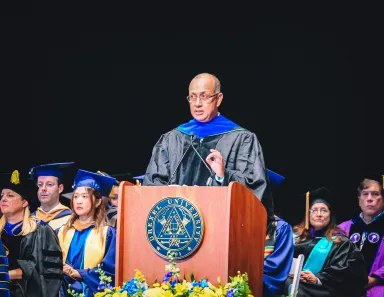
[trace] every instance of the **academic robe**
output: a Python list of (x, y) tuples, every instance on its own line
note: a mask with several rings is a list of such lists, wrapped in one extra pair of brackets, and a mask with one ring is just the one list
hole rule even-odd
[(116, 233), (115, 229), (109, 226), (104, 227), (102, 234), (104, 239), (102, 242), (99, 234), (95, 230), (93, 224), (86, 229), (79, 231), (73, 227), (68, 230), (64, 238), (63, 227), (58, 230), (58, 238), (63, 251), (63, 255), (64, 261), (78, 271), (82, 279), (75, 279), (65, 275), (63, 285), (60, 291), (62, 297), (68, 297), (67, 289), (70, 284), (72, 289), (79, 293), (84, 293), (84, 297), (93, 297), (94, 293), (98, 292), (98, 287), (100, 282), (99, 278), (100, 274), (96, 272), (99, 263), (101, 268), (107, 276), (111, 276), (112, 280), (111, 286), (114, 286), (115, 266), (116, 242)]
[(286, 222), (280, 218), (275, 218), (277, 223), (273, 245), (266, 244), (266, 251), (268, 251), (268, 255), (265, 255), (264, 266), (263, 297), (271, 297), (283, 290), (285, 282), (289, 274), (293, 259), (294, 249), (292, 227)]
[[(62, 262), (63, 264), (62, 252), (56, 236), (54, 232), (50, 226), (46, 224), (38, 224), (37, 229), (25, 236), (20, 236), (9, 234), (4, 230), (1, 235), (1, 240), (9, 252), (8, 256), (9, 262), (9, 270), (20, 268), (23, 272), (23, 276), (21, 280), (12, 280), (9, 285), (12, 297), (56, 297), (58, 296), (63, 277)], [(12, 234), (19, 234), (16, 231)]]
[(72, 211), (67, 207), (61, 204), (59, 204), (59, 206), (50, 212), (46, 212), (40, 207), (38, 207), (36, 211), (31, 214), (35, 216), (42, 221), (49, 224), (52, 228), (54, 230), (55, 230), (66, 224), (72, 213)]
[(0, 241), (0, 297), (10, 297), (9, 284), (10, 281), (8, 272), (9, 268), (8, 257), (7, 259), (6, 251), (1, 240)]
[[(321, 284), (312, 284), (300, 281), (299, 288), (296, 297), (360, 297), (365, 296), (368, 278), (368, 274), (365, 262), (361, 253), (351, 241), (347, 237), (340, 235), (340, 242), (334, 242), (327, 255), (321, 269), (315, 276), (320, 280)], [(305, 258), (303, 267), (304, 269), (309, 256), (317, 243), (320, 241), (321, 237), (312, 237), (302, 242), (295, 244), (294, 257), (298, 257), (299, 254), (303, 254)], [(286, 282), (286, 292), (287, 296), (289, 285), (293, 282), (290, 276)]]
[[(342, 228), (359, 249), (361, 246), (361, 252), (363, 253), (367, 266), (369, 272), (369, 276), (374, 276), (380, 280), (381, 283), (371, 288), (367, 291), (367, 297), (384, 297), (384, 219), (384, 215), (382, 214), (370, 224), (365, 223), (359, 215), (351, 220), (340, 223), (340, 228)], [(361, 240), (365, 237), (363, 244)]]
[[(207, 123), (202, 123), (194, 120), (162, 135), (152, 150), (152, 155), (143, 180), (143, 186), (160, 186), (170, 184), (193, 186), (193, 185), (206, 186), (210, 177), (212, 181), (211, 186), (227, 186), (231, 181), (236, 181), (248, 187), (264, 205), (270, 218), (273, 218), (273, 204), (272, 197), (267, 190), (267, 177), (263, 154), (261, 146), (256, 135), (220, 115)], [(211, 153), (209, 149), (214, 149), (222, 153), (225, 169), (224, 178), (221, 183), (216, 180), (214, 172), (211, 173), (207, 166), (191, 146), (194, 146), (204, 160)]]
[(106, 211), (106, 215), (108, 222), (109, 225), (115, 228), (117, 227), (117, 207), (113, 207), (111, 205)]

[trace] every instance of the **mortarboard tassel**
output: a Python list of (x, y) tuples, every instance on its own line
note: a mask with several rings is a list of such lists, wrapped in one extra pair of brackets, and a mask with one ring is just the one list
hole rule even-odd
[(11, 183), (16, 184), (14, 185), (20, 184), (19, 174), (18, 170), (14, 170), (11, 176)]
[(384, 175), (382, 175), (382, 186), (384, 189)]
[(308, 191), (306, 194), (306, 204), (305, 211), (306, 209), (305, 220), (305, 229), (308, 230), (309, 228), (309, 196), (310, 192)]

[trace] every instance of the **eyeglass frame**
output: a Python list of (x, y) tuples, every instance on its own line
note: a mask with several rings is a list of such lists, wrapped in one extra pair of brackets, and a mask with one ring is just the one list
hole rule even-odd
[(207, 101), (210, 99), (216, 96), (222, 92), (220, 92), (216, 93), (212, 95), (211, 95), (204, 99), (203, 99), (199, 97), (203, 94), (207, 94), (205, 92), (201, 92), (199, 95), (193, 94), (196, 95), (196, 100), (190, 100), (190, 96), (189, 94), (186, 98), (189, 103), (193, 102), (193, 103), (197, 102), (197, 101), (199, 98), (202, 103), (209, 103), (212, 101)]
[(310, 214), (318, 214), (320, 211), (320, 214), (325, 215), (329, 213), (330, 213), (330, 211), (326, 209), (311, 209), (309, 210)]

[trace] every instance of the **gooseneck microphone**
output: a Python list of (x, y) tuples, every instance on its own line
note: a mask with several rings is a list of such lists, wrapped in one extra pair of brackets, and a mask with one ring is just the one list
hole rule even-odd
[(167, 183), (167, 185), (169, 185), (178, 169), (180, 166), (180, 165), (186, 154), (190, 148), (192, 144), (192, 141), (185, 151), (177, 164), (176, 168), (175, 169), (171, 175)]
[(211, 186), (212, 182), (212, 177), (213, 173), (210, 167), (202, 157), (193, 144), (193, 140), (195, 136), (193, 132), (190, 133), (191, 138), (191, 142), (190, 147), (191, 145), (193, 149), (199, 157), (206, 167), (210, 173), (210, 175), (208, 179), (207, 178), (206, 186)]

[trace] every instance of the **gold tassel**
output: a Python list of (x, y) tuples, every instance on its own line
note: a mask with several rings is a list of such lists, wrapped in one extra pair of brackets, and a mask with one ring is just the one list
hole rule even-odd
[(306, 194), (306, 204), (305, 211), (306, 209), (305, 220), (305, 229), (308, 230), (309, 228), (309, 196), (310, 192), (308, 191)]
[(14, 185), (20, 184), (19, 174), (18, 170), (14, 170), (11, 176), (11, 183), (16, 184)]
[(142, 184), (140, 182), (137, 178), (136, 180), (136, 185), (139, 186)]
[(384, 189), (384, 175), (382, 175), (382, 186)]

